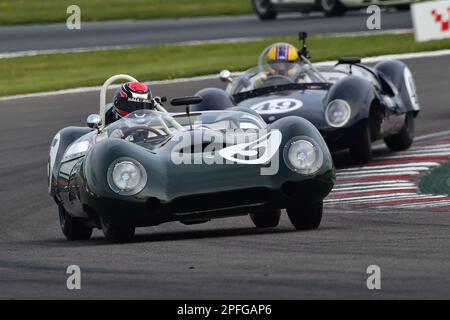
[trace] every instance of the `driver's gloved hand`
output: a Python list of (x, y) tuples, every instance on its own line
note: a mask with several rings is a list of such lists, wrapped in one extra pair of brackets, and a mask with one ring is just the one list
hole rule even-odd
[(265, 81), (269, 78), (268, 77), (267, 74), (265, 74), (260, 77), (260, 78), (256, 80), (254, 84), (254, 88), (259, 88), (263, 86)]

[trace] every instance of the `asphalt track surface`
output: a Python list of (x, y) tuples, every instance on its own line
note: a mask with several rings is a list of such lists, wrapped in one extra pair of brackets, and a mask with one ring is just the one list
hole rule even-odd
[[(24, 98), (0, 102), (0, 204), (0, 298), (94, 298), (207, 299), (226, 298), (269, 299), (362, 298), (374, 299), (395, 298), (435, 298), (448, 299), (450, 295), (450, 212), (433, 212), (426, 210), (396, 210), (325, 208), (322, 225), (317, 231), (295, 232), (284, 214), (279, 228), (256, 230), (247, 216), (212, 221), (206, 224), (187, 226), (175, 223), (140, 229), (133, 244), (109, 245), (97, 229), (90, 241), (67, 242), (59, 230), (56, 206), (47, 195), (46, 162), (51, 138), (60, 128), (71, 125), (83, 125), (86, 115), (97, 111), (98, 92), (32, 98)], [(435, 58), (407, 60), (416, 78), (423, 110), (417, 122), (417, 134), (425, 134), (449, 129), (450, 114), (448, 80), (450, 56)], [(156, 86), (154, 92), (172, 97), (190, 94), (207, 85), (220, 85), (215, 80)], [(77, 291), (66, 290), (66, 267), (73, 264), (80, 266), (82, 273), (82, 289)], [(369, 291), (366, 287), (366, 267), (374, 264), (380, 266), (382, 274), (382, 290)], [(341, 165), (346, 162), (344, 154), (337, 165)]]
[[(366, 27), (367, 14), (363, 11), (350, 12), (342, 17), (324, 18), (321, 13), (314, 13), (310, 15), (285, 15), (276, 20), (261, 22), (255, 15), (232, 17), (213, 17), (170, 20), (130, 21), (82, 23), (81, 30), (67, 30), (65, 23), (37, 26), (9, 26), (0, 28), (0, 53), (36, 50), (87, 48), (102, 46), (116, 46), (143, 45), (192, 41), (215, 40), (239, 38), (296, 35), (300, 31), (306, 31), (312, 34), (329, 33), (331, 25), (333, 32), (347, 32), (368, 31)], [(410, 12), (390, 10), (382, 13), (381, 30), (412, 28), (411, 16)]]

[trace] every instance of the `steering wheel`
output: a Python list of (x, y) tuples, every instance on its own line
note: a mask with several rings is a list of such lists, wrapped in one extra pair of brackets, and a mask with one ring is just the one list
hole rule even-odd
[[(264, 85), (267, 86), (276, 85), (293, 83), (294, 82), (290, 77), (282, 75), (271, 75), (269, 76), (268, 77), (266, 81), (265, 79)], [(269, 83), (269, 85), (266, 84)], [(274, 82), (276, 83), (273, 83)]]
[(127, 129), (122, 129), (123, 135), (123, 139), (125, 139), (132, 135), (134, 136), (136, 133), (149, 132), (153, 133), (158, 136), (161, 136), (165, 135), (158, 130), (154, 128), (146, 126), (133, 126), (135, 127), (125, 128)]
[(268, 78), (260, 82), (261, 83), (256, 82), (254, 87), (255, 89), (273, 86), (287, 84), (294, 83), (294, 81), (290, 78), (286, 76), (280, 75), (269, 75)]

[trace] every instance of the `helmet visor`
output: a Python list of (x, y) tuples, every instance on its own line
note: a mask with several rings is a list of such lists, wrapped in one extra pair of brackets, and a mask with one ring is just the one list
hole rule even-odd
[(116, 108), (117, 108), (128, 113), (134, 112), (134, 111), (138, 110), (147, 109), (151, 109), (155, 106), (153, 100), (144, 99), (140, 99), (126, 98), (118, 97), (117, 102)]

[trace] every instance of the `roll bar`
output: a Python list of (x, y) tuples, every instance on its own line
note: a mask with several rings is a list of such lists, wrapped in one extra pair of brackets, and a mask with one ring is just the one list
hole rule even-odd
[[(99, 128), (101, 131), (105, 127), (106, 115), (106, 96), (109, 86), (113, 83), (118, 80), (122, 80), (134, 82), (138, 82), (138, 80), (131, 76), (124, 74), (118, 74), (108, 78), (102, 86), (100, 93), (100, 103), (99, 114), (101, 118), (101, 124)], [(154, 105), (156, 109), (162, 112), (167, 112), (163, 106), (158, 102), (154, 100)], [(177, 122), (173, 125), (179, 129), (183, 129), (183, 127)]]
[(106, 80), (103, 85), (100, 92), (100, 103), (99, 114), (101, 118), (101, 124), (100, 129), (102, 129), (105, 127), (106, 115), (106, 97), (107, 91), (110, 85), (116, 81), (118, 80), (122, 80), (135, 82), (139, 81), (128, 75), (122, 74), (118, 74), (120, 75), (115, 75)]

